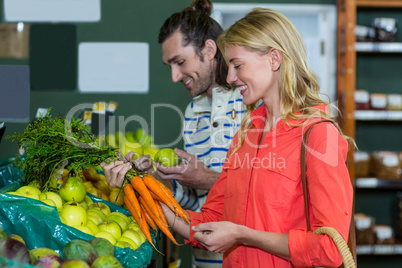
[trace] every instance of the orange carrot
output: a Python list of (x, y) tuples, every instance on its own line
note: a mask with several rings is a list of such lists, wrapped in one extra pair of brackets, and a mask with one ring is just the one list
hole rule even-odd
[(165, 215), (161, 206), (159, 202), (155, 200), (155, 204), (158, 209), (160, 215), (160, 219), (165, 226), (169, 226), (168, 225)]
[[(152, 212), (148, 212), (146, 208), (144, 207), (144, 203), (143, 203), (140, 201), (141, 202), (140, 205), (143, 211), (142, 211), (146, 221), (151, 227), (152, 229), (157, 230), (157, 227), (153, 219), (150, 214), (152, 214)], [(141, 201), (141, 196), (140, 199)]]
[[(127, 197), (128, 196), (124, 196), (125, 204), (126, 204), (128, 209), (135, 219), (140, 227), (141, 230), (145, 236), (148, 242), (156, 249), (155, 245), (153, 244), (151, 235), (147, 224), (145, 220), (145, 216), (143, 215), (141, 215), (142, 220), (141, 221), (135, 210), (133, 206)], [(141, 209), (141, 213), (143, 213), (142, 211)]]
[[(171, 233), (168, 228), (161, 220), (156, 218), (152, 213), (149, 213), (153, 219), (156, 224), (157, 224), (160, 229), (174, 244), (179, 245)], [(148, 210), (149, 212), (149, 208), (145, 205), (144, 207), (146, 211)], [(140, 198), (140, 203), (141, 201), (141, 196)]]
[(141, 221), (141, 210), (140, 205), (137, 198), (133, 188), (131, 184), (127, 184), (124, 186), (124, 190), (125, 196), (127, 196), (131, 203), (133, 207), (140, 219)]
[(139, 193), (140, 196), (142, 196), (149, 207), (152, 213), (158, 218), (159, 218), (159, 214), (157, 209), (155, 205), (152, 197), (148, 189), (145, 185), (143, 181), (144, 180), (137, 176), (133, 176), (131, 180), (131, 184), (135, 190)]
[(149, 191), (151, 195), (154, 200), (162, 202), (162, 200), (155, 194), (151, 191), (149, 189)]
[(169, 192), (172, 193), (171, 192), (168, 188), (160, 186), (164, 184), (158, 182), (155, 178), (149, 175), (145, 175), (143, 179), (144, 184), (156, 195), (162, 200), (162, 202), (166, 204), (175, 214), (179, 216), (186, 221), (189, 222), (188, 216), (175, 199)]

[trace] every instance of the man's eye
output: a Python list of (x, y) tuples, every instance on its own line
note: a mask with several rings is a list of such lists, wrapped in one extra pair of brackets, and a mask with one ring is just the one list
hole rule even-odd
[(241, 65), (239, 64), (240, 65), (235, 65), (234, 68), (236, 69), (240, 68)]
[(183, 61), (176, 63), (180, 66), (183, 65), (185, 61)]

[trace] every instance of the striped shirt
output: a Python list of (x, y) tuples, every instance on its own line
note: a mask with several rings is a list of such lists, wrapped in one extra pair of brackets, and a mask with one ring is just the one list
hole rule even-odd
[[(212, 100), (205, 94), (195, 97), (186, 109), (185, 113), (183, 130), (184, 146), (184, 150), (190, 154), (195, 155), (201, 160), (212, 170), (220, 173), (233, 137), (240, 127), (241, 121), (247, 112), (246, 106), (242, 103), (242, 97), (239, 90), (226, 90), (219, 87), (213, 89)], [(202, 205), (205, 203), (208, 190), (195, 189), (184, 187), (177, 182), (173, 180), (175, 198), (183, 208), (195, 211), (200, 211)], [(193, 249), (193, 264), (197, 267), (222, 267), (222, 254), (213, 253), (196, 248)]]

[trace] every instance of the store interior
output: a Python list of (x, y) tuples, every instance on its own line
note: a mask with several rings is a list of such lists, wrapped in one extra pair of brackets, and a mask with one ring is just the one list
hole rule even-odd
[[(89, 6), (97, 2), (95, 11), (90, 8), (81, 12), (70, 10), (74, 16), (61, 19), (51, 18), (44, 20), (35, 16), (35, 12), (18, 12), (10, 1), (0, 0), (0, 177), (9, 165), (10, 158), (20, 154), (20, 147), (6, 136), (24, 131), (29, 124), (48, 111), (54, 117), (61, 115), (87, 120), (84, 111), (92, 111), (92, 130), (99, 134), (95, 107), (110, 108), (111, 118), (101, 122), (103, 134), (113, 134), (120, 131), (133, 132), (142, 127), (152, 138), (157, 147), (183, 148), (182, 123), (185, 109), (192, 100), (183, 86), (173, 82), (169, 67), (162, 63), (161, 46), (158, 42), (159, 29), (168, 16), (188, 6), (192, 1), (176, 0), (172, 1), (158, 0), (144, 1), (112, 0), (86, 1)], [(337, 119), (344, 133), (355, 140), (357, 146), (351, 149), (348, 156), (348, 166), (354, 190), (358, 266), (363, 268), (380, 267), (401, 267), (402, 259), (402, 123), (402, 77), (401, 72), (402, 50), (402, 0), (283, 0), (220, 0), (213, 1), (215, 9), (212, 16), (226, 28), (253, 7), (268, 7), (279, 10), (291, 18), (305, 40), (310, 63), (318, 75), (322, 92), (329, 101), (340, 109)], [(156, 234), (157, 247), (163, 254), (151, 249), (148, 267), (167, 268), (169, 263), (180, 260), (180, 267), (191, 267), (191, 248), (177, 235), (180, 246), (176, 246), (161, 235)], [(26, 16), (27, 20), (18, 20), (19, 16)], [(46, 0), (36, 1), (45, 5)]]

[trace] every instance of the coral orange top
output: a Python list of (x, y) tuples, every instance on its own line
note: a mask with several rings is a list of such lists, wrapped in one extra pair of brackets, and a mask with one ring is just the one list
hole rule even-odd
[[(258, 147), (266, 117), (265, 105), (252, 112), (252, 126), (241, 149), (236, 152), (223, 166), (223, 170), (218, 180), (212, 188), (200, 213), (189, 211), (192, 226), (205, 222), (228, 221), (262, 231), (289, 234), (290, 262), (258, 248), (242, 245), (236, 245), (224, 254), (223, 267), (284, 267), (339, 266), (342, 262), (340, 255), (331, 238), (326, 235), (317, 235), (307, 231), (302, 186), (300, 172), (300, 150), (303, 134), (310, 124), (321, 119), (315, 118), (304, 122), (303, 126), (290, 126), (281, 120), (277, 124), (277, 128), (267, 133), (260, 149)], [(345, 162), (347, 157), (348, 143), (331, 123), (324, 122), (314, 126), (310, 133), (307, 144), (307, 168), (306, 173), (309, 195), (309, 206), (311, 226), (312, 230), (322, 226), (334, 227), (347, 241), (351, 218), (353, 195), (353, 190)], [(203, 248), (193, 237), (195, 231), (191, 231), (191, 237), (186, 243)], [(233, 140), (228, 157), (237, 139), (237, 135)], [(324, 109), (323, 105), (316, 109)], [(302, 123), (293, 120), (292, 123)]]

